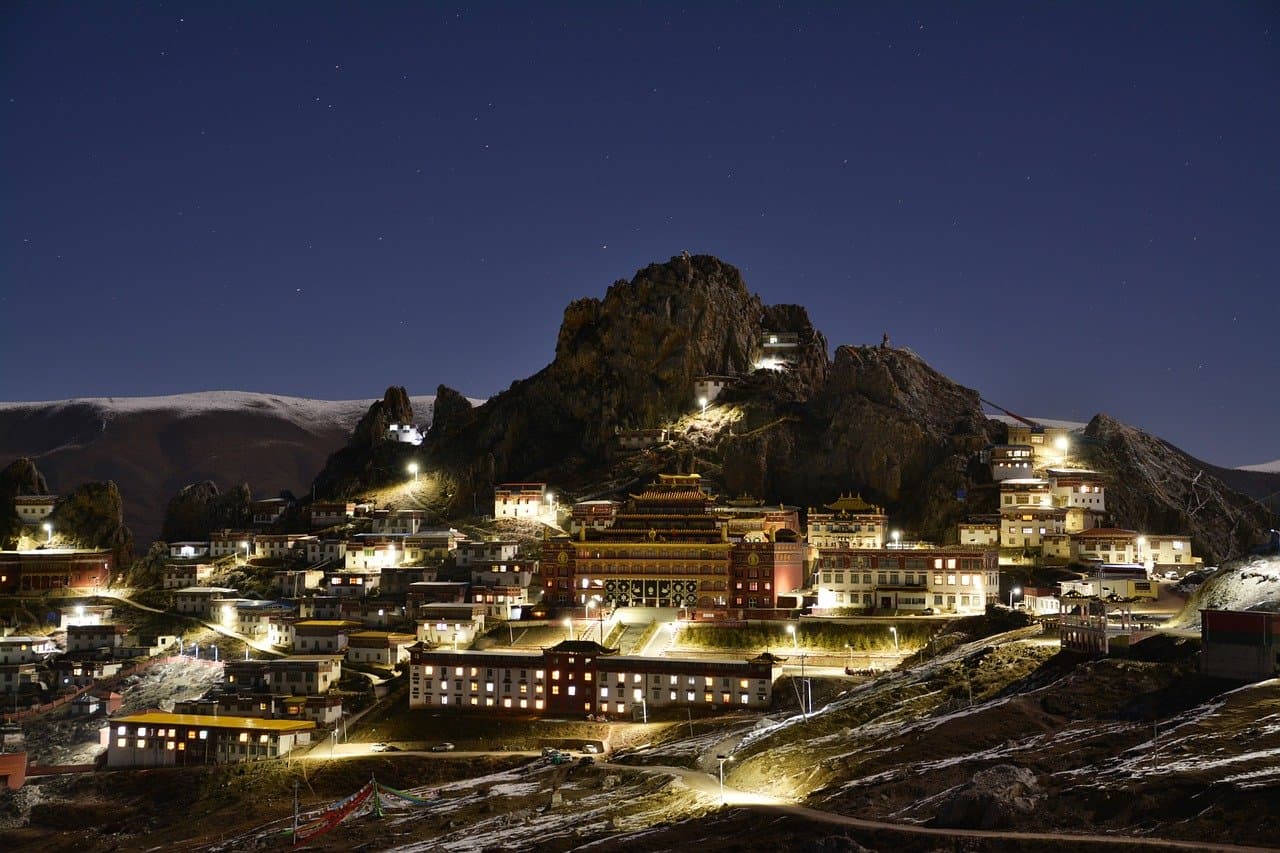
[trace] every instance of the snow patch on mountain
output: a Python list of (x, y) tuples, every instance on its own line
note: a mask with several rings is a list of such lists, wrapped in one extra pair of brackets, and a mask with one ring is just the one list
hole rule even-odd
[[(46, 413), (65, 408), (88, 406), (98, 410), (105, 421), (124, 414), (173, 413), (182, 418), (192, 418), (229, 411), (258, 411), (277, 414), (281, 418), (301, 425), (321, 429), (339, 426), (345, 429), (353, 428), (375, 399), (330, 401), (244, 391), (207, 391), (155, 397), (100, 397), (38, 402), (0, 402), (0, 412), (31, 410)], [(410, 397), (418, 425), (425, 427), (431, 425), (434, 409), (435, 395)], [(484, 400), (469, 399), (473, 405), (480, 405)]]
[(1253, 465), (1239, 466), (1238, 470), (1259, 472), (1268, 473), (1280, 473), (1280, 459), (1269, 462)]
[(1280, 554), (1247, 556), (1227, 562), (1201, 585), (1176, 620), (1178, 627), (1197, 627), (1200, 620), (1199, 609), (1206, 609), (1280, 611)]
[[(1027, 419), (1046, 427), (1067, 429), (1074, 431), (1082, 431), (1088, 426), (1087, 422), (1080, 422), (1056, 419), (1032, 417), (1028, 416)], [(1013, 416), (1004, 414), (987, 414), (988, 419), (1014, 425), (1023, 425), (1025, 422)]]

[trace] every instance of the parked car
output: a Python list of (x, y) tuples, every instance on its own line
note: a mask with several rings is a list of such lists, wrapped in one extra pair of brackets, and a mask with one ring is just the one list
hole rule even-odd
[(583, 751), (587, 753), (596, 754), (600, 752), (599, 748), (596, 744), (592, 743), (588, 743), (583, 746)]
[(390, 748), (388, 744), (383, 742), (379, 742), (377, 743), (373, 743), (370, 747), (370, 751), (375, 752), (381, 752), (388, 751)]
[(448, 742), (442, 742), (431, 747), (431, 752), (446, 752), (455, 750), (455, 744)]

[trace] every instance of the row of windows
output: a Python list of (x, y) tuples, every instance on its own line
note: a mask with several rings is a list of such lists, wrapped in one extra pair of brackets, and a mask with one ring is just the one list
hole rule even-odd
[[(877, 586), (899, 586), (926, 585), (929, 577), (927, 573), (907, 573), (903, 574), (879, 572), (875, 575)], [(933, 574), (933, 586), (956, 586), (958, 581), (960, 586), (979, 585), (982, 581), (982, 576), (978, 574), (950, 574)], [(840, 571), (823, 571), (821, 577), (823, 584), (845, 584), (845, 573)], [(872, 585), (872, 574), (868, 572), (860, 574), (852, 572), (848, 575), (850, 584)]]

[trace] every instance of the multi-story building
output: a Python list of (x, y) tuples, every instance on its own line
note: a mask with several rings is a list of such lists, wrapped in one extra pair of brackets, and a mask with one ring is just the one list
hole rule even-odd
[(1028, 445), (1013, 445), (1007, 444), (990, 446), (985, 453), (985, 461), (990, 465), (992, 478), (997, 481), (1032, 477), (1034, 458), (1034, 450)]
[(344, 566), (348, 570), (372, 571), (399, 565), (403, 557), (403, 548), (398, 546), (395, 539), (389, 539), (362, 537), (347, 543), (344, 558)]
[(695, 377), (693, 388), (693, 399), (696, 405), (705, 406), (714, 402), (720, 395), (724, 389), (733, 385), (738, 381), (738, 377), (726, 375), (708, 374)]
[(727, 528), (728, 537), (731, 542), (745, 541), (769, 541), (784, 531), (788, 534), (784, 539), (794, 539), (801, 529), (798, 507), (782, 505), (766, 505), (763, 501), (745, 495), (724, 504), (713, 505), (710, 509), (718, 524)]
[(958, 547), (909, 547), (872, 550), (830, 549), (822, 552), (817, 567), (818, 607), (825, 609), (848, 608), (918, 612), (928, 609), (949, 613), (981, 613), (989, 603), (996, 603), (999, 596), (999, 560), (996, 550), (962, 546)]
[(23, 664), (41, 662), (58, 650), (52, 638), (22, 635), (14, 636), (0, 637), (0, 664)]
[(466, 568), (480, 564), (485, 564), (515, 560), (519, 552), (519, 544), (517, 540), (462, 540), (457, 543), (455, 558), (458, 568)]
[(250, 507), (254, 526), (270, 526), (280, 519), (290, 504), (283, 498), (271, 498), (251, 502)]
[(42, 549), (35, 551), (0, 551), (0, 594), (43, 591), (57, 589), (89, 589), (108, 586), (114, 567), (114, 555), (109, 551), (62, 549)]
[(348, 635), (348, 644), (346, 652), (346, 660), (353, 664), (363, 664), (384, 667), (394, 667), (409, 658), (409, 648), (417, 642), (417, 638), (411, 634), (382, 631), (357, 631)]
[(626, 452), (642, 450), (664, 444), (668, 439), (668, 431), (664, 428), (650, 428), (622, 429), (615, 429), (615, 439), (619, 449)]
[(973, 521), (958, 524), (958, 532), (959, 544), (966, 546), (976, 546), (980, 547), (999, 546), (1000, 540), (1001, 524), (997, 521)]
[(554, 496), (548, 489), (546, 483), (506, 483), (495, 486), (494, 495), (494, 517), (554, 522), (556, 513), (556, 502)]
[(1047, 472), (1055, 506), (1076, 507), (1102, 513), (1106, 513), (1105, 492), (1105, 482), (1098, 472), (1082, 469), (1051, 469)]
[(1008, 445), (1031, 446), (1033, 453), (1033, 469), (1042, 470), (1052, 466), (1063, 466), (1069, 460), (1071, 451), (1071, 428), (1056, 426), (1031, 425), (1023, 423), (1008, 423)]
[(232, 691), (265, 692), (289, 695), (318, 695), (326, 693), (341, 677), (343, 655), (321, 655), (292, 655), (284, 658), (264, 660), (227, 660), (224, 664), (225, 681)]
[[(237, 592), (234, 588), (214, 587), (187, 587), (174, 592), (174, 608), (178, 613), (208, 618), (214, 615), (213, 605), (214, 599), (227, 599), (235, 596)], [(223, 614), (217, 614), (218, 618)]]
[(124, 639), (129, 630), (126, 626), (113, 624), (97, 624), (95, 625), (68, 626), (66, 636), (67, 652), (72, 653), (96, 653), (105, 650), (108, 656), (124, 645)]
[(293, 624), (293, 651), (301, 653), (322, 654), (345, 654), (348, 644), (349, 635), (363, 627), (359, 622), (344, 620), (299, 620)]
[(426, 514), (423, 510), (405, 509), (398, 510), (377, 510), (372, 515), (372, 525), (371, 530), (373, 534), (398, 535), (403, 536), (417, 534), (426, 519)]
[(410, 707), (525, 713), (577, 714), (582, 713), (645, 714), (649, 707), (676, 706), (714, 708), (768, 707), (772, 699), (772, 685), (780, 673), (779, 659), (766, 655), (740, 662), (623, 656), (592, 641), (570, 640), (539, 652), (510, 651), (492, 652), (410, 649)]
[(887, 515), (881, 507), (863, 501), (860, 495), (841, 495), (835, 502), (825, 505), (826, 513), (810, 507), (808, 514), (807, 540), (811, 549), (879, 549), (884, 547), (887, 537)]
[(312, 529), (318, 529), (348, 522), (355, 514), (355, 503), (351, 501), (339, 502), (313, 502), (309, 508), (310, 525)]
[(180, 563), (176, 564), (166, 564), (163, 569), (163, 589), (178, 589), (200, 585), (210, 580), (214, 572), (214, 565), (206, 563)]
[(216, 558), (235, 555), (247, 559), (252, 555), (253, 543), (256, 534), (249, 531), (220, 530), (210, 533), (210, 556)]
[(107, 767), (154, 767), (243, 762), (281, 757), (290, 753), (295, 747), (309, 742), (316, 723), (308, 720), (278, 720), (249, 717), (208, 716), (157, 712), (148, 712), (115, 718), (102, 731), (102, 738), (107, 749)]
[(56, 495), (17, 495), (14, 499), (14, 511), (23, 525), (33, 526), (41, 523), (51, 515), (58, 499)]
[(461, 532), (453, 528), (420, 528), (415, 534), (404, 538), (402, 545), (404, 551), (403, 562), (412, 565), (422, 565), (432, 562), (442, 561), (452, 555), (465, 537)]
[(169, 543), (169, 556), (176, 559), (197, 559), (209, 555), (209, 543), (201, 541), (181, 541)]
[(587, 528), (599, 530), (612, 526), (620, 503), (612, 500), (589, 500), (574, 503), (571, 511), (570, 532), (576, 534), (581, 528)]
[(776, 535), (772, 541), (734, 543), (710, 509), (713, 498), (703, 490), (697, 474), (660, 476), (659, 481), (633, 497), (625, 511), (619, 511), (612, 527), (604, 530), (580, 529), (577, 538), (557, 536), (544, 544), (540, 570), (544, 585), (544, 601), (562, 605), (581, 605), (597, 596), (609, 606), (638, 606), (688, 608), (694, 619), (724, 618), (734, 608), (768, 611), (778, 608), (778, 594), (793, 591), (802, 585), (804, 549), (794, 536)]

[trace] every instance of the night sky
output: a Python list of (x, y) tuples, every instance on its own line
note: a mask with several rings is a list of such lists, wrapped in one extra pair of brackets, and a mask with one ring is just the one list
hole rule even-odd
[(379, 396), (388, 383), (429, 395), (441, 381), (475, 397), (495, 393), (550, 361), (564, 305), (687, 249), (733, 262), (767, 302), (800, 302), (832, 343), (877, 343), (884, 331), (956, 380), (1020, 414), (1082, 421), (1102, 410), (1221, 465), (1242, 465), (1280, 458), (1280, 106), (1279, 5), (1268, 3), (851, 4), (852, 8), (717, 3), (446, 7), (434, 4), (32, 3), (0, 10), (0, 400), (242, 389), (333, 399)]

